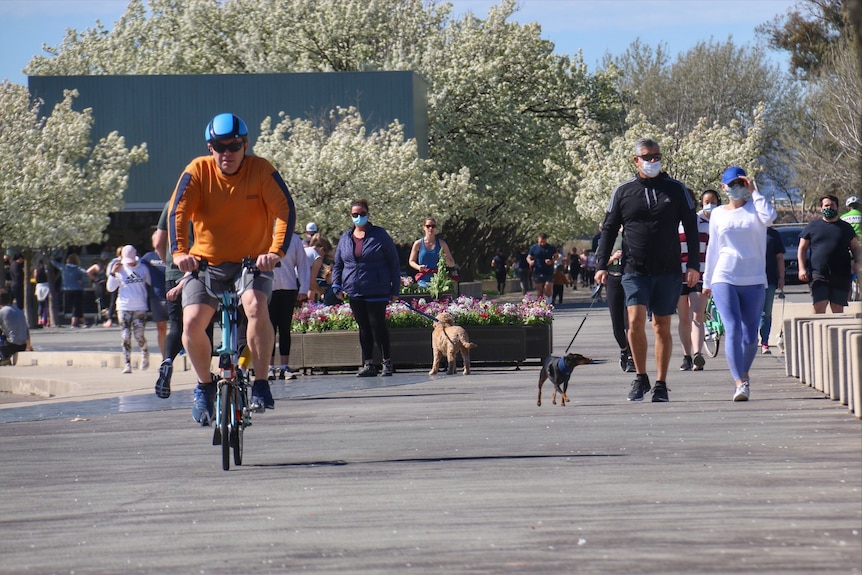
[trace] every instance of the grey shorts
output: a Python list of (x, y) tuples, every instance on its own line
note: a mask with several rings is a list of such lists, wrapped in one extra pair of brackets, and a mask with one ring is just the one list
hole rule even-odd
[[(207, 304), (217, 310), (220, 303), (219, 299), (210, 295), (207, 291), (205, 283), (207, 274), (209, 277), (209, 286), (213, 293), (220, 294), (232, 286), (240, 293), (246, 290), (240, 285), (242, 278), (242, 263), (225, 262), (216, 266), (210, 265), (205, 273), (201, 272), (197, 278), (192, 278), (184, 284), (182, 295), (183, 307), (193, 304)], [(264, 293), (269, 301), (271, 295), (273, 274), (269, 272), (261, 272), (257, 278), (248, 273), (246, 280), (250, 285), (250, 289)]]
[(623, 274), (621, 282), (626, 295), (625, 306), (644, 305), (656, 316), (669, 316), (675, 314), (682, 287), (680, 280), (679, 271), (667, 274), (652, 275), (637, 273), (629, 273)]

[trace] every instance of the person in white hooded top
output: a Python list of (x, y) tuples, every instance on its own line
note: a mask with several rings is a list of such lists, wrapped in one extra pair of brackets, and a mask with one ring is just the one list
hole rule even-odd
[(142, 353), (140, 368), (144, 371), (149, 365), (149, 355), (145, 333), (148, 305), (148, 287), (151, 283), (148, 267), (139, 264), (136, 249), (131, 245), (127, 245), (122, 248), (120, 260), (114, 262), (110, 268), (106, 284), (107, 291), (118, 291), (116, 305), (119, 321), (122, 328), (122, 339), (124, 362), (123, 373), (131, 373), (131, 338), (133, 334)]
[(732, 165), (723, 172), (722, 188), (729, 197), (729, 204), (712, 210), (709, 227), (709, 246), (706, 253), (706, 264), (703, 279), (703, 292), (706, 297), (712, 295), (725, 328), (726, 338), (725, 353), (730, 371), (736, 386), (732, 401), (747, 401), (750, 396), (749, 370), (757, 353), (759, 324), (767, 282), (765, 267), (767, 229), (778, 215), (774, 208), (758, 190), (742, 168)]
[(291, 344), (291, 327), (295, 305), (305, 300), (310, 288), (310, 266), (300, 237), (294, 233), (279, 267), (273, 270), (274, 279), (272, 289), (272, 295), (269, 305), (269, 316), (277, 335), (279, 351), (277, 355), (274, 348), (270, 368), (269, 379), (293, 380), (296, 376), (289, 366), (289, 359)]

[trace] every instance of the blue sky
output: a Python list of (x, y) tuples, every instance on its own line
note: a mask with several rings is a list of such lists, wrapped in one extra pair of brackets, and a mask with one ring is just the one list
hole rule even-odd
[[(605, 53), (620, 55), (636, 37), (651, 47), (664, 42), (672, 56), (685, 51), (700, 41), (714, 40), (723, 43), (729, 36), (739, 45), (754, 44), (758, 42), (754, 32), (756, 26), (784, 13), (795, 4), (794, 0), (520, 0), (521, 9), (513, 18), (520, 23), (537, 22), (542, 26), (542, 35), (555, 43), (557, 53), (573, 54), (581, 50), (587, 64), (593, 72)], [(125, 10), (126, 2), (122, 0), (0, 0), (0, 11), (4, 25), (0, 40), (0, 78), (19, 84), (26, 84), (26, 78), (21, 71), (34, 55), (42, 53), (42, 43), (53, 47), (60, 44), (68, 27), (81, 31), (94, 25), (97, 19), (110, 28)], [(489, 7), (500, 3), (492, 0), (453, 0), (454, 12), (460, 14), (469, 11), (480, 17), (485, 17)], [(785, 67), (787, 59), (782, 53), (772, 53), (772, 60)]]

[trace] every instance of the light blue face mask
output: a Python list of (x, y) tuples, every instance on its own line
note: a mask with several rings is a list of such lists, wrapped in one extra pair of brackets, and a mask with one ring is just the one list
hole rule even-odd
[(368, 220), (368, 216), (366, 215), (364, 216), (360, 216), (352, 217), (352, 221), (354, 225), (359, 226), (363, 226), (367, 224)]
[(748, 198), (750, 194), (749, 193), (745, 186), (739, 185), (735, 185), (727, 187), (727, 193), (728, 197), (734, 200), (742, 200)]
[(703, 209), (704, 213), (709, 214), (710, 214), (712, 210), (716, 207), (718, 207), (714, 204), (708, 203), (703, 205), (702, 209)]

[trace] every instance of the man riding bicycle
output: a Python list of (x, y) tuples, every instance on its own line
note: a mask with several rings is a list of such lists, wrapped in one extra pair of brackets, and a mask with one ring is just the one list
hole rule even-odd
[[(261, 273), (240, 297), (247, 321), (247, 341), (255, 374), (264, 376), (252, 384), (252, 406), (274, 409), (274, 402), (266, 376), (274, 343), (274, 334), (268, 311), (268, 300), (271, 294), (272, 271), (283, 256), (294, 232), (295, 208), (287, 186), (275, 168), (265, 159), (248, 154), (248, 129), (243, 120), (232, 114), (224, 113), (216, 116), (206, 125), (205, 137), (210, 155), (196, 158), (182, 172), (170, 202), (168, 229), (174, 263), (184, 273), (196, 270), (200, 259), (207, 259), (212, 291), (219, 293), (239, 281), (243, 257), (253, 257)], [(218, 380), (211, 372), (212, 345), (205, 331), (220, 303), (207, 292), (202, 277), (187, 282), (183, 288), (183, 345), (199, 380), (194, 393), (193, 418), (203, 426), (212, 420)], [(194, 245), (189, 249), (188, 221), (194, 230)]]

